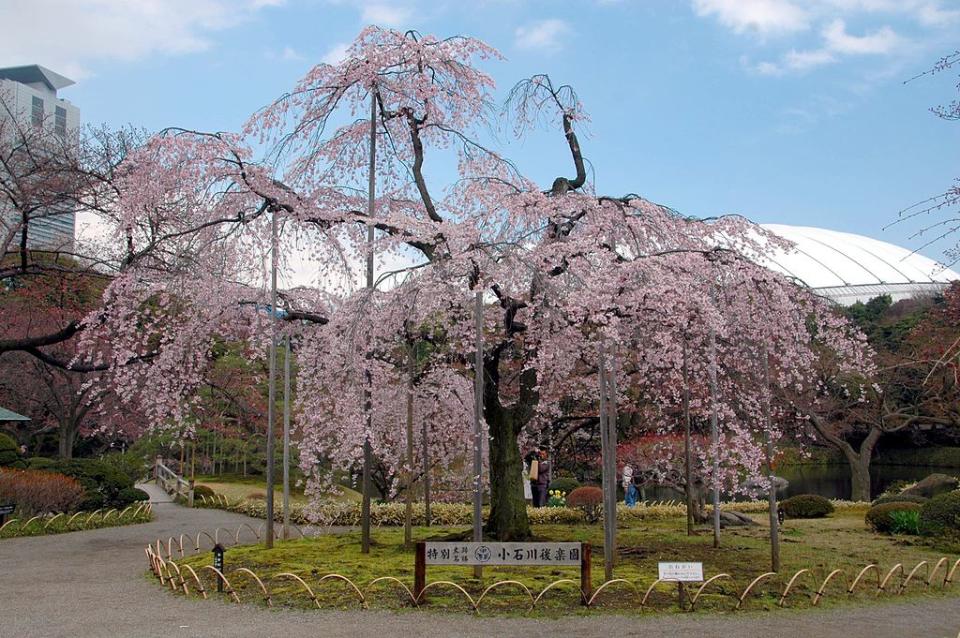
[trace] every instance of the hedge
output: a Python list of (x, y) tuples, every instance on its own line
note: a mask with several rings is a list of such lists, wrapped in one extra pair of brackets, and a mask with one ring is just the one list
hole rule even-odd
[(922, 505), (920, 519), (921, 527), (924, 533), (934, 535), (943, 534), (956, 535), (960, 534), (960, 490), (959, 490), (934, 497)]
[(909, 531), (916, 533), (916, 528), (913, 530), (904, 530), (899, 528), (898, 519), (895, 513), (900, 512), (909, 512), (918, 513), (921, 509), (921, 505), (914, 502), (891, 502), (872, 506), (865, 515), (865, 521), (870, 528), (877, 532), (886, 533)]
[(890, 494), (888, 495), (884, 495), (873, 501), (871, 505), (874, 506), (890, 503), (911, 503), (922, 504), (930, 500), (926, 497), (909, 494)]
[(794, 519), (821, 518), (826, 516), (834, 511), (834, 507), (829, 500), (821, 496), (809, 494), (802, 494), (784, 500), (780, 505), (786, 517)]
[[(360, 524), (360, 503), (350, 502), (323, 502), (307, 505), (291, 503), (291, 520), (298, 525), (315, 524), (327, 526), (355, 526)], [(664, 501), (627, 507), (621, 502), (617, 508), (617, 518), (622, 521), (641, 520), (662, 520), (686, 516), (684, 504), (674, 501)], [(583, 511), (570, 507), (559, 507), (539, 508), (527, 507), (529, 522), (534, 525), (553, 524), (581, 524), (586, 522)], [(266, 518), (266, 502), (242, 499), (231, 501), (222, 496), (211, 498), (195, 498), (194, 507), (218, 508), (262, 519)], [(460, 503), (434, 503), (431, 508), (431, 524), (451, 526), (468, 525), (472, 523), (472, 504)], [(402, 526), (404, 521), (405, 504), (401, 502), (382, 504), (371, 504), (371, 523), (376, 526)], [(767, 511), (768, 505), (766, 501), (728, 503), (724, 507), (744, 513), (759, 513)], [(424, 503), (413, 503), (413, 525), (422, 526), (426, 521)], [(832, 506), (837, 509), (861, 511), (866, 507), (863, 503), (847, 501), (831, 501)], [(276, 506), (274, 516), (279, 521), (282, 517), (281, 508)], [(489, 508), (484, 508), (485, 516), (489, 513)], [(706, 510), (713, 511), (709, 505)]]

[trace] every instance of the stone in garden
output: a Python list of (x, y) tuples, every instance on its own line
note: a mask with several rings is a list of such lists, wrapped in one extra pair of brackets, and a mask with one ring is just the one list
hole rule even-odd
[(921, 496), (929, 498), (957, 489), (960, 484), (958, 478), (944, 474), (936, 473), (930, 475), (918, 482), (913, 486), (903, 490), (900, 494), (909, 495)]

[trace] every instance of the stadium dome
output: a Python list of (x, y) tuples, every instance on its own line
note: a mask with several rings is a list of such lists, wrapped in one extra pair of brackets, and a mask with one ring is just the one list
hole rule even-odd
[(864, 302), (883, 294), (890, 295), (893, 301), (938, 293), (960, 278), (960, 274), (926, 257), (892, 244), (860, 235), (811, 227), (770, 224), (762, 224), (763, 228), (796, 244), (794, 251), (778, 251), (768, 258), (765, 265), (790, 277), (814, 290), (818, 294), (842, 305), (850, 305), (859, 301)]

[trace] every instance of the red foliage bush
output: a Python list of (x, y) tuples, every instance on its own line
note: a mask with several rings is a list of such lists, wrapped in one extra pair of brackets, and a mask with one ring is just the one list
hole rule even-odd
[(84, 490), (80, 483), (74, 479), (58, 473), (38, 470), (22, 470), (4, 468), (0, 470), (0, 502), (7, 503), (13, 502), (22, 514), (41, 514), (51, 512), (67, 512), (76, 508), (83, 498)]
[(599, 487), (591, 486), (584, 486), (575, 489), (568, 494), (566, 498), (567, 506), (581, 509), (584, 513), (585, 519), (590, 523), (598, 521), (601, 513), (603, 500), (603, 492)]

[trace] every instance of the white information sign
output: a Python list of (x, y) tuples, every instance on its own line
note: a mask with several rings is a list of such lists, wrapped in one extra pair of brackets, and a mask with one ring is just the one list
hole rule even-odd
[(658, 565), (659, 579), (662, 581), (675, 582), (703, 582), (703, 566), (701, 562), (659, 562)]
[(518, 542), (514, 543), (486, 542), (425, 542), (425, 564), (430, 565), (514, 565), (523, 566), (546, 565), (579, 565), (581, 561), (581, 544), (577, 542)]

